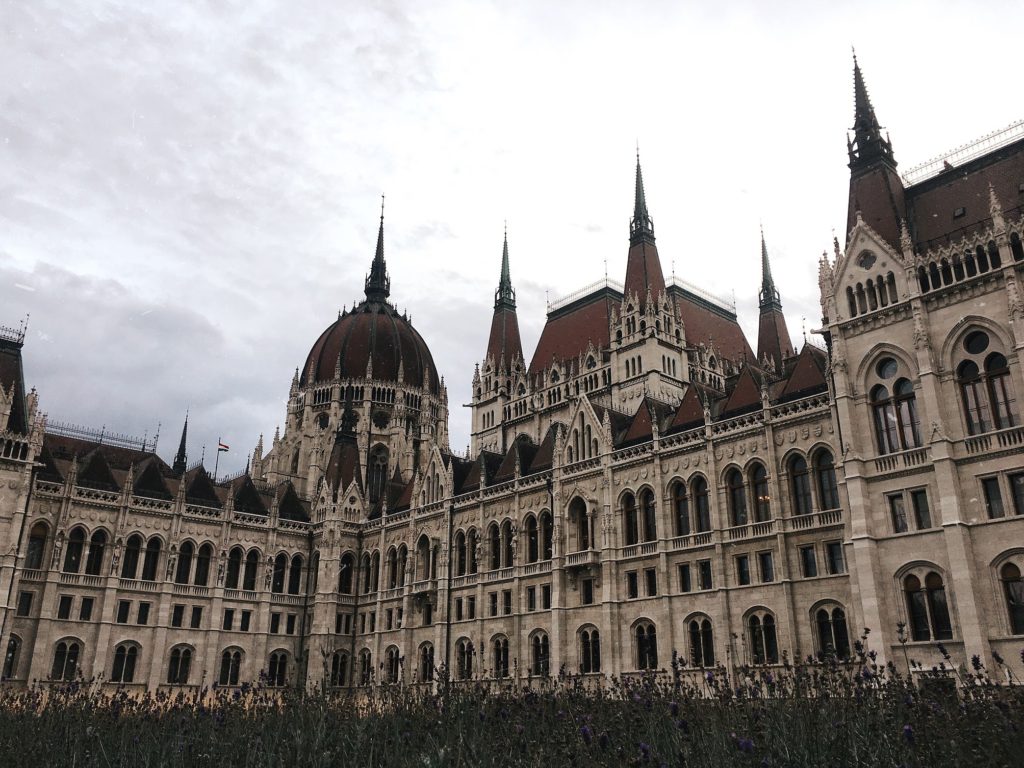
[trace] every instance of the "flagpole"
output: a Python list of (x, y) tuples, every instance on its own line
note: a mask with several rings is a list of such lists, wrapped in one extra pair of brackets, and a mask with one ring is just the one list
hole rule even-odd
[(216, 452), (215, 466), (214, 479), (214, 483), (216, 483), (217, 479), (219, 463), (219, 459), (221, 439), (222, 438), (218, 437), (218, 449)]

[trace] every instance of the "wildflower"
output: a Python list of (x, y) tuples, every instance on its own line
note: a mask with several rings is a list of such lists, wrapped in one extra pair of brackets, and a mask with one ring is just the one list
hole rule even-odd
[(753, 753), (755, 749), (754, 741), (750, 738), (742, 737), (740, 738), (736, 738), (737, 747), (741, 752), (748, 753)]
[(998, 652), (992, 651), (992, 657), (996, 664), (1000, 665), (1004, 665), (1004, 660)]
[(589, 725), (585, 725), (580, 728), (580, 734), (584, 742), (588, 745), (592, 742), (593, 736), (593, 732)]
[(675, 718), (678, 714), (678, 709), (679, 711), (678, 702), (672, 701), (669, 706), (671, 715)]
[(607, 749), (610, 743), (609, 737), (606, 731), (602, 731), (599, 737), (599, 744), (602, 749)]
[(914, 746), (914, 728), (909, 724), (905, 724), (902, 730), (903, 737), (910, 746)]
[(980, 659), (980, 655), (973, 655), (971, 659), (972, 668), (977, 672), (979, 672), (983, 669), (983, 665)]
[(639, 745), (639, 748), (642, 760), (647, 761), (650, 759), (650, 746), (642, 741)]
[(951, 658), (946, 647), (941, 643), (937, 643), (936, 646), (937, 649), (943, 657), (947, 661)]

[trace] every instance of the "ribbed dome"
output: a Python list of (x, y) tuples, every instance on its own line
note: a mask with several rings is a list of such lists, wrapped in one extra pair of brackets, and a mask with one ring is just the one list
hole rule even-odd
[(403, 370), (404, 383), (418, 387), (423, 387), (426, 371), (430, 371), (430, 392), (436, 396), (439, 392), (439, 377), (427, 345), (410, 323), (385, 301), (366, 300), (340, 318), (323, 332), (312, 348), (301, 373), (300, 386), (307, 386), (334, 380), (340, 354), (340, 378), (362, 378), (366, 376), (368, 363), (372, 362), (372, 380), (397, 382), (400, 365)]

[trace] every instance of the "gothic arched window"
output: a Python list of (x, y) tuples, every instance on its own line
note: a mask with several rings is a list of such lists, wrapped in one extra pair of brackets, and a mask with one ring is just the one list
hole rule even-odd
[(197, 554), (195, 573), (193, 579), (194, 584), (200, 586), (208, 586), (210, 564), (213, 554), (213, 547), (208, 543), (201, 546)]
[(1011, 633), (1015, 635), (1024, 635), (1024, 581), (1019, 567), (1013, 563), (1007, 563), (1000, 569), (1000, 579), (1002, 583), (1009, 619)]
[(581, 657), (580, 670), (582, 674), (597, 673), (601, 671), (600, 635), (598, 629), (585, 629), (580, 632), (580, 641)]
[(731, 526), (741, 526), (747, 524), (746, 493), (742, 475), (737, 468), (729, 471), (726, 476), (727, 495), (731, 522)]
[(765, 612), (759, 612), (750, 616), (748, 620), (749, 639), (753, 664), (777, 664), (779, 659), (775, 619), (772, 614)]
[(188, 584), (194, 550), (194, 545), (190, 542), (186, 541), (180, 546), (175, 574), (175, 583), (180, 584)]
[(134, 580), (138, 574), (138, 569), (143, 540), (139, 534), (134, 534), (128, 538), (121, 566), (121, 578)]
[(654, 541), (657, 537), (655, 500), (653, 492), (649, 489), (644, 489), (640, 495), (640, 508), (643, 525), (642, 535), (645, 542)]
[(794, 455), (789, 463), (790, 486), (792, 497), (793, 515), (806, 515), (813, 511), (813, 501), (809, 473), (806, 460), (802, 456)]
[(832, 653), (839, 658), (845, 658), (849, 656), (850, 648), (849, 637), (845, 612), (840, 606), (830, 608), (822, 607), (815, 614), (817, 629), (819, 652), (825, 655)]
[(694, 618), (688, 624), (691, 664), (695, 667), (714, 667), (715, 661), (712, 624), (709, 618)]
[(81, 566), (83, 552), (85, 540), (85, 530), (79, 527), (73, 529), (68, 537), (64, 560), (63, 571), (66, 573), (78, 573)]
[(627, 492), (622, 499), (622, 511), (624, 542), (626, 546), (637, 544), (639, 539), (636, 500), (632, 493)]
[(388, 474), (388, 450), (384, 445), (379, 445), (374, 448), (370, 458), (368, 485), (370, 503), (376, 503), (383, 497)]
[(181, 647), (172, 649), (169, 659), (167, 683), (174, 685), (183, 685), (187, 684), (189, 679), (192, 656), (192, 650), (188, 647)]
[(819, 499), (819, 505), (821, 510), (829, 510), (838, 509), (840, 505), (833, 456), (829, 451), (822, 449), (815, 454), (813, 462)]
[(692, 495), (695, 513), (695, 523), (697, 532), (706, 532), (711, 530), (710, 507), (710, 500), (708, 483), (703, 477), (697, 476), (692, 483)]
[(637, 663), (637, 670), (656, 670), (658, 665), (657, 643), (655, 626), (649, 622), (642, 622), (635, 627)]
[(750, 479), (753, 495), (756, 522), (764, 522), (770, 520), (771, 516), (770, 502), (771, 502), (766, 469), (761, 463), (755, 463), (750, 472)]
[(119, 683), (130, 683), (134, 682), (134, 675), (138, 651), (138, 647), (130, 643), (122, 643), (115, 648), (113, 665), (110, 680)]
[(672, 505), (676, 536), (685, 536), (690, 534), (690, 523), (689, 500), (685, 485), (682, 481), (673, 483), (671, 490)]

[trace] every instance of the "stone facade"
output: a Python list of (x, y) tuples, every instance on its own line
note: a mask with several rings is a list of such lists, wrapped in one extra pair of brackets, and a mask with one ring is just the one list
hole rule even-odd
[(447, 393), (422, 340), (390, 304), (381, 228), (364, 301), (327, 329), (291, 383), (284, 429), (265, 451), (261, 436), (245, 474), (215, 482), (201, 465), (187, 466), (185, 432), (172, 466), (145, 443), (47, 424), (21, 375), (22, 332), (0, 330), (0, 640), (8, 685), (83, 675), (142, 689), (235, 685), (265, 677), (271, 684), (353, 686), (393, 681), (428, 685), (443, 664), (455, 676), (536, 682), (561, 670), (600, 677), (667, 668), (675, 652), (689, 675), (711, 666), (732, 675), (741, 664), (775, 665), (825, 653), (847, 654), (867, 626), (867, 644), (881, 662), (936, 664), (941, 641), (957, 665), (999, 654), (1022, 676), (1017, 650), (1024, 632), (1024, 431), (1014, 393), (1024, 388), (1022, 319), (1024, 140), (1010, 142), (910, 183), (896, 174), (891, 145), (882, 137), (858, 66), (848, 238), (819, 260), (823, 349), (806, 342), (794, 353), (762, 238), (761, 322), (756, 356), (742, 335), (732, 306), (685, 283), (664, 281), (639, 166), (625, 282), (593, 285), (552, 306), (532, 360), (522, 354), (506, 241), (488, 349), (474, 374), (470, 455), (454, 455), (447, 444)]

